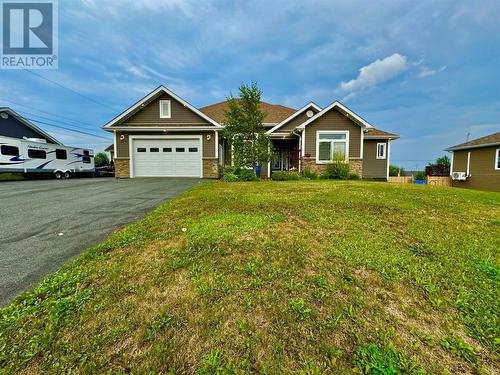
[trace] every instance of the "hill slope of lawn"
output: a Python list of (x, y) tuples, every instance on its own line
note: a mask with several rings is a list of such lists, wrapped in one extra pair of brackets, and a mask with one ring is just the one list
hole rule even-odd
[(301, 181), (297, 182), (209, 183), (193, 189), (149, 214), (146, 218), (122, 230), (17, 299), (0, 313), (0, 372), (17, 373), (76, 372), (80, 373), (121, 372), (143, 373), (147, 370), (168, 373), (346, 373), (353, 372), (381, 374), (408, 373), (499, 373), (499, 304), (500, 194), (451, 189), (364, 182)]

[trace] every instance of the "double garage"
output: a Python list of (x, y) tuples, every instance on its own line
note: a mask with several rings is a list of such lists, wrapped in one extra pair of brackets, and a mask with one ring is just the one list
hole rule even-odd
[(192, 177), (201, 178), (203, 174), (203, 168), (202, 157), (203, 153), (202, 136), (178, 136), (170, 138), (162, 137), (137, 137), (131, 136), (129, 141), (130, 153), (130, 177)]

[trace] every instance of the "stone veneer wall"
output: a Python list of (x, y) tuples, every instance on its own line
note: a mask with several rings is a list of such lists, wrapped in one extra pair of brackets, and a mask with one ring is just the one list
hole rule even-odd
[[(316, 164), (315, 159), (311, 159), (303, 158), (302, 161), (302, 171), (306, 169), (313, 171), (319, 174), (321, 174), (325, 172), (327, 168), (328, 164)], [(354, 173), (362, 177), (363, 171), (363, 164), (361, 159), (349, 160), (351, 173)]]
[(218, 178), (218, 159), (203, 159), (203, 178)]
[(129, 159), (116, 159), (114, 160), (115, 168), (115, 177), (118, 178), (129, 178), (130, 176)]

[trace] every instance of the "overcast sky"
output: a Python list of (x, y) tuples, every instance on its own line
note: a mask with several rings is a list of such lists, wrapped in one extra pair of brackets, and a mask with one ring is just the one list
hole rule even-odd
[(261, 1), (111, 0), (59, 0), (59, 70), (39, 70), (35, 73), (74, 91), (68, 90), (27, 71), (0, 71), (0, 106), (7, 105), (30, 118), (65, 127), (77, 128), (106, 137), (110, 140), (87, 136), (37, 123), (65, 144), (88, 146), (100, 151), (111, 142), (111, 137), (100, 129), (102, 125), (162, 83), (197, 107), (221, 101), (231, 92), (236, 94), (239, 84), (256, 81), (263, 91), (264, 101), (299, 108), (311, 100), (323, 107), (338, 99), (378, 128), (399, 134), (402, 138), (392, 144), (392, 162), (413, 169), (443, 154), (442, 148), (465, 141), (468, 133), (472, 139), (500, 130), (500, 1), (303, 1)]

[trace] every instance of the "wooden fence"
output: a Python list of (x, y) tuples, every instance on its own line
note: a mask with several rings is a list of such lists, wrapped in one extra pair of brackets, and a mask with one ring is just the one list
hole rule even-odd
[[(427, 176), (426, 179), (428, 185), (435, 186), (452, 186), (451, 178), (447, 176), (443, 177), (433, 176)], [(392, 183), (408, 184), (412, 184), (413, 182), (413, 177), (411, 176), (403, 176), (399, 177), (395, 176), (390, 176), (388, 181)]]
[(411, 184), (413, 181), (413, 177), (411, 176), (403, 176), (397, 177), (399, 176), (390, 176), (388, 181), (392, 183)]
[(452, 182), (450, 177), (448, 176), (441, 177), (437, 176), (427, 176), (427, 184), (433, 186), (452, 186)]

